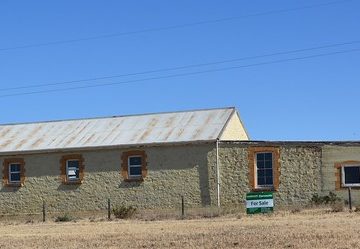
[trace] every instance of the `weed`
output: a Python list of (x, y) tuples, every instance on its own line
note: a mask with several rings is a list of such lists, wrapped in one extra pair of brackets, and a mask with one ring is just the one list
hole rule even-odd
[(120, 206), (114, 207), (112, 211), (113, 211), (114, 216), (119, 219), (124, 219), (131, 218), (136, 212), (136, 207), (130, 206), (126, 206), (122, 205)]
[(69, 222), (74, 220), (73, 216), (72, 218), (68, 213), (64, 213), (66, 214), (56, 217), (55, 222)]
[(315, 194), (312, 196), (311, 203), (315, 205), (321, 205), (326, 204), (326, 205), (330, 204), (334, 204), (341, 201), (341, 200), (335, 193), (331, 192), (329, 192), (329, 195), (320, 196), (317, 194)]

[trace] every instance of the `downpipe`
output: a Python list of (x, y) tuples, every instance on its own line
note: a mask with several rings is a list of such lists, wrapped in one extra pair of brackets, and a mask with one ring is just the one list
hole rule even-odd
[(219, 154), (219, 139), (217, 139), (216, 142), (216, 170), (217, 186), (217, 206), (219, 209), (221, 205), (220, 198), (220, 171)]

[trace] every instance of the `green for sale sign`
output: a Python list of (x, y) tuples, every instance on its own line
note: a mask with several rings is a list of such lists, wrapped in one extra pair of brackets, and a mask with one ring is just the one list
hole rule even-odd
[(273, 194), (272, 192), (251, 192), (246, 194), (246, 204), (247, 214), (264, 213), (272, 212), (274, 207)]

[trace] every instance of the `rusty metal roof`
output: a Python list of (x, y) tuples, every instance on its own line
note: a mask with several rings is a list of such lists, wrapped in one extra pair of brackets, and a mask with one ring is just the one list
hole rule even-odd
[(122, 116), (102, 118), (57, 121), (21, 124), (0, 125), (0, 153), (29, 152), (87, 148), (96, 147), (155, 144), (185, 142), (208, 141), (216, 140), (235, 110), (234, 108), (225, 108), (221, 109), (200, 110), (179, 112)]

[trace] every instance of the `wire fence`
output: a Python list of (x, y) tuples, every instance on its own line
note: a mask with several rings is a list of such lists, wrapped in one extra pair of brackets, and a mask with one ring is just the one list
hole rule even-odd
[[(106, 198), (102, 201), (97, 200), (91, 208), (86, 209), (86, 206), (81, 209), (77, 209), (70, 205), (71, 201), (67, 202), (53, 201), (38, 201), (34, 204), (36, 208), (32, 208), (30, 212), (26, 212), (27, 209), (13, 204), (9, 210), (4, 212), (0, 212), (0, 223), (8, 222), (12, 223), (17, 222), (23, 222), (27, 223), (38, 222), (71, 221), (85, 220), (92, 221), (102, 221), (113, 220), (118, 218), (135, 219), (150, 221), (172, 219), (181, 219), (216, 218), (220, 216), (229, 215), (240, 217), (246, 214), (246, 206), (245, 201), (232, 204), (224, 203), (220, 208), (215, 205), (201, 206), (201, 204), (196, 205), (184, 196), (179, 196), (176, 202), (169, 207), (155, 207), (149, 208), (133, 205), (134, 202), (128, 203), (124, 202), (120, 203), (116, 199)], [(302, 204), (283, 205), (275, 204), (274, 207), (275, 212), (282, 211), (293, 213), (300, 212), (301, 210), (312, 209), (345, 210), (356, 211), (360, 210), (360, 206), (352, 205), (351, 190), (349, 188), (349, 201), (345, 202), (341, 198), (335, 202), (324, 203), (322, 202), (312, 204), (307, 202)], [(163, 202), (169, 201), (164, 199)], [(334, 204), (338, 204), (335, 208)]]
[[(132, 212), (130, 216), (124, 218), (138, 219), (148, 221), (170, 219), (184, 219), (207, 218), (213, 218), (228, 214), (243, 214), (246, 210), (244, 204), (240, 204), (219, 208), (216, 206), (198, 206), (188, 203), (185, 197), (181, 196), (175, 204), (171, 207), (148, 208), (136, 207), (136, 205), (120, 204), (110, 199), (104, 199), (103, 203), (92, 210), (75, 210), (72, 206), (61, 203), (57, 203), (53, 201), (48, 203), (45, 201), (37, 204), (34, 211), (30, 212), (23, 212), (20, 207), (18, 210), (16, 207), (12, 209), (14, 211), (0, 213), (0, 222), (40, 222), (63, 221), (61, 220), (70, 221), (82, 220), (99, 221), (112, 220), (117, 218), (117, 212), (126, 214), (130, 209)], [(58, 209), (54, 209), (54, 205)]]

